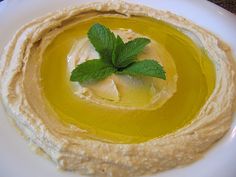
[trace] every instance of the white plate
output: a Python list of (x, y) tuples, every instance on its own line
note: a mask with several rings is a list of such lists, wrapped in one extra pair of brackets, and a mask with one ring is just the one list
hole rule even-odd
[[(28, 143), (16, 130), (7, 118), (8, 117), (0, 104), (0, 177), (79, 177), (77, 173), (59, 171), (52, 162), (39, 156), (30, 150)], [(154, 8), (168, 10), (185, 17), (214, 33), (230, 45), (233, 50), (235, 57), (236, 55), (236, 16), (221, 8), (204, 0), (151, 0), (147, 1), (137, 0), (130, 0), (128, 1), (147, 5)], [(210, 149), (202, 159), (186, 167), (175, 169), (154, 175), (157, 177), (236, 177), (236, 170), (235, 166), (236, 160), (236, 116), (234, 116), (234, 121), (230, 130), (227, 135), (212, 148)], [(53, 11), (70, 6), (80, 4), (89, 1), (83, 0), (20, 0), (6, 0), (0, 3), (0, 53), (2, 52), (3, 48), (18, 28), (22, 25), (37, 17), (44, 15), (48, 12)], [(89, 0), (90, 2), (94, 0)]]

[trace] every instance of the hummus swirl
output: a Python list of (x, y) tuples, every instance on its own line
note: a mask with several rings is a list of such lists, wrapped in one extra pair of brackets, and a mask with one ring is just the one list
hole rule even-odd
[[(79, 83), (73, 84), (73, 89), (75, 93), (80, 97), (84, 99), (88, 100), (94, 103), (116, 108), (123, 109), (155, 109), (159, 107), (165, 103), (169, 98), (171, 98), (176, 90), (176, 86), (177, 76), (175, 64), (170, 54), (164, 48), (159, 45), (154, 41), (150, 41), (152, 42), (146, 47), (144, 51), (139, 57), (140, 60), (145, 59), (156, 59), (164, 67), (167, 74), (167, 79), (164, 81), (156, 78), (140, 77), (137, 78), (129, 76), (113, 75), (104, 80), (97, 83), (84, 86), (77, 84)], [(94, 59), (99, 58), (99, 54), (95, 50), (93, 46), (90, 43), (87, 37), (84, 37), (74, 44), (68, 56), (68, 69), (70, 74), (77, 65), (82, 63), (90, 59)], [(122, 39), (126, 42), (133, 39), (142, 36), (138, 34), (131, 30), (122, 30), (118, 30), (112, 31), (117, 35), (121, 36)]]
[[(86, 174), (100, 176), (136, 176), (149, 174), (165, 170), (192, 162), (202, 156), (203, 153), (226, 133), (230, 126), (232, 118), (233, 108), (233, 103), (235, 96), (234, 70), (230, 48), (215, 36), (196, 25), (183, 18), (168, 12), (161, 11), (139, 5), (122, 2), (115, 2), (114, 1), (93, 3), (48, 14), (29, 23), (19, 29), (7, 46), (1, 58), (0, 69), (0, 88), (2, 100), (7, 110), (11, 115), (16, 124), (26, 137), (47, 154), (56, 163), (58, 167), (67, 170), (78, 170)], [(216, 81), (214, 90), (192, 123), (178, 131), (159, 138), (153, 139), (142, 143), (132, 144), (116, 144), (84, 138), (83, 134), (84, 130), (72, 125), (66, 125), (59, 121), (54, 111), (49, 107), (42, 94), (42, 88), (40, 84), (40, 67), (42, 63), (42, 56), (46, 48), (57, 35), (85, 18), (95, 16), (99, 13), (121, 14), (127, 16), (148, 16), (171, 24), (177, 28), (195, 36), (211, 59), (216, 69)], [(123, 80), (113, 76), (104, 81), (112, 91), (102, 98), (100, 96), (104, 89), (99, 86), (92, 86), (87, 88), (94, 98), (91, 102), (95, 100), (104, 104), (113, 101), (114, 105), (122, 99), (122, 94), (119, 90), (117, 82)], [(135, 108), (152, 107), (158, 106), (158, 103), (163, 103), (175, 92), (177, 76), (173, 73), (169, 81), (170, 85), (163, 84), (161, 88), (169, 88), (166, 96), (162, 97), (162, 91), (154, 93), (149, 101), (142, 105), (135, 105)], [(77, 63), (82, 62), (82, 57), (77, 61), (72, 50), (68, 57), (68, 68), (69, 72)], [(92, 54), (96, 55), (90, 47), (82, 48), (78, 45), (83, 42), (87, 43), (87, 39), (82, 39), (74, 46), (80, 50), (92, 50)], [(159, 81), (155, 82), (146, 80), (144, 85), (151, 89), (149, 83), (156, 84), (161, 84)], [(81, 96), (81, 88), (76, 84), (75, 91)], [(156, 57), (164, 66), (165, 64), (161, 56)], [(129, 78), (126, 79), (123, 84), (129, 83)], [(90, 58), (90, 56), (85, 56), (84, 60)], [(154, 100), (159, 93), (158, 99)], [(106, 101), (101, 102), (102, 99)]]

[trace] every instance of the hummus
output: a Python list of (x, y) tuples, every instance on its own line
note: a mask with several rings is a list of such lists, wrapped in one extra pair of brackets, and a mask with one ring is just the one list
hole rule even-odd
[[(139, 5), (120, 2), (109, 1), (86, 4), (76, 7), (59, 11), (34, 20), (20, 28), (6, 47), (1, 58), (0, 69), (0, 88), (2, 100), (6, 108), (18, 127), (26, 137), (47, 154), (56, 163), (59, 168), (67, 170), (77, 170), (82, 174), (101, 176), (140, 176), (154, 173), (190, 163), (200, 158), (202, 154), (226, 133), (231, 124), (235, 94), (234, 71), (230, 48), (215, 36), (207, 31), (181, 17), (175, 15), (169, 12), (162, 11)], [(99, 15), (122, 16), (128, 17), (135, 16), (145, 16), (166, 22), (191, 38), (210, 58), (215, 70), (215, 83), (209, 91), (209, 96), (191, 123), (169, 134), (155, 138), (151, 137), (146, 141), (136, 143), (112, 142), (102, 139), (87, 136), (88, 129), (82, 124), (78, 126), (63, 123), (58, 117), (60, 111), (52, 108), (43, 93), (44, 88), (41, 84), (41, 68), (43, 64), (44, 53), (57, 36), (82, 21)], [(168, 102), (178, 90), (178, 82), (180, 78), (172, 55), (161, 46), (153, 40), (139, 59), (150, 57), (158, 60), (165, 67), (167, 74), (167, 80), (163, 81), (147, 78), (136, 79), (125, 76), (118, 76), (114, 75), (96, 84), (85, 86), (74, 83), (70, 85), (75, 95), (88, 103), (104, 107), (108, 110), (113, 109), (152, 112)], [(97, 58), (97, 54), (89, 43), (87, 38), (83, 37), (73, 43), (72, 47), (66, 58), (66, 65), (68, 73), (78, 64), (89, 59)], [(141, 35), (131, 29), (125, 29), (113, 30), (114, 33), (120, 35), (126, 41)], [(126, 99), (129, 95), (128, 89), (135, 90), (140, 97), (136, 99), (132, 97)], [(55, 84), (57, 80), (50, 80), (51, 84)], [(122, 85), (124, 92), (120, 89)]]
[[(128, 76), (114, 75), (103, 81), (95, 84), (87, 85), (85, 88), (77, 83), (73, 85), (75, 94), (82, 98), (101, 105), (117, 108), (128, 109), (155, 109), (159, 107), (165, 103), (169, 98), (171, 98), (176, 90), (176, 86), (177, 76), (175, 64), (172, 58), (169, 53), (165, 50), (154, 41), (153, 41), (145, 49), (143, 53), (138, 59), (155, 59), (165, 67), (167, 75), (167, 80), (163, 81), (158, 79), (150, 78), (136, 78)], [(99, 55), (90, 43), (87, 37), (85, 37), (74, 44), (68, 56), (68, 69), (70, 73), (77, 65), (82, 63), (88, 60), (93, 59), (99, 58)], [(126, 42), (133, 39), (144, 36), (138, 34), (131, 30), (120, 29), (114, 31), (115, 34), (120, 36)]]

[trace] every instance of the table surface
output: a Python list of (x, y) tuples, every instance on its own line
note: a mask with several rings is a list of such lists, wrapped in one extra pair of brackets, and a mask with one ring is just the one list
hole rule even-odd
[(231, 12), (236, 14), (236, 0), (208, 0), (226, 9)]

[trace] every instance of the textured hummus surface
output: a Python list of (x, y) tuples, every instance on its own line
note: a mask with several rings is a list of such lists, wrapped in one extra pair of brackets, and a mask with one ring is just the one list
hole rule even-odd
[[(197, 26), (183, 18), (170, 13), (153, 9), (139, 5), (110, 1), (112, 2), (97, 2), (59, 11), (37, 19), (20, 28), (6, 47), (1, 58), (0, 69), (0, 88), (2, 100), (6, 108), (24, 135), (51, 157), (58, 167), (67, 170), (78, 170), (80, 173), (98, 176), (137, 176), (150, 174), (187, 164), (201, 157), (203, 153), (225, 134), (229, 128), (231, 123), (233, 102), (235, 97), (234, 70), (232, 66), (231, 52), (229, 47), (212, 34)], [(56, 117), (56, 115), (45, 102), (41, 93), (42, 89), (39, 84), (40, 82), (40, 69), (42, 54), (45, 49), (56, 36), (80, 20), (85, 16), (91, 15), (92, 16), (97, 15), (98, 11), (105, 13), (118, 13), (126, 16), (135, 15), (152, 17), (164, 21), (193, 34), (197, 38), (212, 60), (216, 69), (216, 83), (214, 91), (202, 108), (194, 121), (189, 125), (172, 134), (142, 143), (136, 144), (113, 144), (100, 141), (86, 139), (80, 136), (84, 131), (76, 127), (63, 125)]]
[[(151, 78), (147, 77), (143, 78), (136, 78), (126, 75), (112, 75), (102, 81), (88, 85), (84, 86), (77, 83), (74, 83), (72, 87), (73, 88), (73, 92), (81, 98), (93, 103), (108, 107), (129, 110), (154, 110), (160, 107), (167, 101), (171, 98), (176, 91), (177, 87), (177, 73), (175, 63), (173, 59), (169, 53), (161, 46), (154, 41), (150, 39), (151, 43), (146, 47), (141, 55), (139, 55), (139, 60), (152, 58), (158, 61), (165, 69), (167, 80), (162, 80), (155, 78)], [(94, 48), (86, 36), (77, 41), (73, 46), (67, 57), (68, 64), (68, 73), (69, 75), (77, 65), (89, 60), (94, 59), (98, 59), (99, 55)], [(118, 35), (126, 42), (135, 38), (144, 36), (135, 32), (130, 29), (121, 29), (113, 31), (115, 35)], [(135, 100), (129, 96), (131, 93), (136, 94)], [(143, 98), (147, 98), (151, 97), (143, 102)]]

